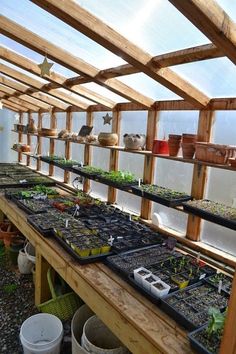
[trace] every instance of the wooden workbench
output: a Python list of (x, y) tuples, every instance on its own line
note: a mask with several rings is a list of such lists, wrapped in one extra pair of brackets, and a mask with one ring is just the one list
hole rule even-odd
[(104, 265), (100, 263), (81, 266), (69, 255), (64, 250), (53, 238), (44, 238), (26, 222), (26, 214), (14, 204), (5, 199), (4, 195), (0, 195), (0, 209), (18, 228), (36, 248), (36, 276), (35, 299), (36, 304), (49, 299), (46, 277), (47, 266), (51, 265), (64, 279), (71, 287), (129, 349), (132, 353), (139, 354), (155, 354), (159, 353), (178, 354), (188, 354), (193, 353), (190, 347), (185, 331), (181, 328), (169, 317), (130, 286)]

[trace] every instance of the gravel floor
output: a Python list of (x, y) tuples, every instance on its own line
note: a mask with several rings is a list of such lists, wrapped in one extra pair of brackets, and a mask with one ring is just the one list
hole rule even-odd
[[(0, 256), (0, 354), (22, 354), (23, 352), (19, 339), (19, 334), (21, 325), (25, 319), (38, 312), (36, 307), (34, 305), (34, 285), (31, 275), (20, 275), (16, 268), (10, 266), (9, 262), (6, 256)], [(70, 331), (70, 323), (66, 322), (64, 325), (64, 331), (65, 335), (63, 344), (61, 354), (71, 354)]]

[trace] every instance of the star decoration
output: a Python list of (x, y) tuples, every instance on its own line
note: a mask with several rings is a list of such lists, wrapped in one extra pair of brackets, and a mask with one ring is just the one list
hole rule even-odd
[(40, 67), (41, 72), (41, 76), (47, 75), (50, 76), (50, 70), (51, 68), (54, 64), (47, 61), (47, 57), (45, 55), (44, 61), (40, 64), (38, 64), (39, 69)]
[(4, 108), (3, 107), (3, 104), (0, 100), (0, 109)]
[(108, 112), (104, 117), (103, 115), (104, 123), (102, 124), (106, 125), (107, 124), (111, 125), (112, 116), (109, 116)]

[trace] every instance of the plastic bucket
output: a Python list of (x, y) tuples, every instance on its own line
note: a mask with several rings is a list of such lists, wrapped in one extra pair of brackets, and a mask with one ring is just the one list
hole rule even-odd
[(19, 254), (17, 260), (18, 268), (21, 274), (30, 274), (34, 265), (28, 258), (23, 248), (19, 252)]
[(24, 249), (27, 257), (29, 260), (35, 264), (36, 261), (35, 250), (34, 246), (32, 245), (28, 242), (25, 247)]
[(23, 348), (25, 354), (60, 354), (60, 350), (61, 342), (63, 335), (63, 328), (62, 323), (56, 316), (49, 314), (37, 314), (30, 317), (25, 321), (23, 323), (20, 330), (20, 338)]
[(83, 334), (81, 339), (82, 347), (92, 354), (125, 354), (129, 351), (124, 347), (120, 341), (105, 325), (96, 315), (89, 318), (86, 322), (83, 329)]
[(83, 328), (85, 323), (88, 319), (94, 315), (94, 314), (89, 307), (85, 304), (84, 304), (76, 311), (73, 317), (71, 324), (72, 347), (72, 354), (84, 354), (88, 353), (87, 350), (83, 349), (81, 345), (81, 339), (83, 332)]

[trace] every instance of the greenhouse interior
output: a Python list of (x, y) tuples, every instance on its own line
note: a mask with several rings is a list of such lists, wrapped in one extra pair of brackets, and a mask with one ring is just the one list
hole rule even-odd
[(223, 0), (0, 0), (0, 26), (1, 32), (0, 55), (0, 344), (0, 354), (194, 354), (236, 354), (236, 180), (236, 1)]

